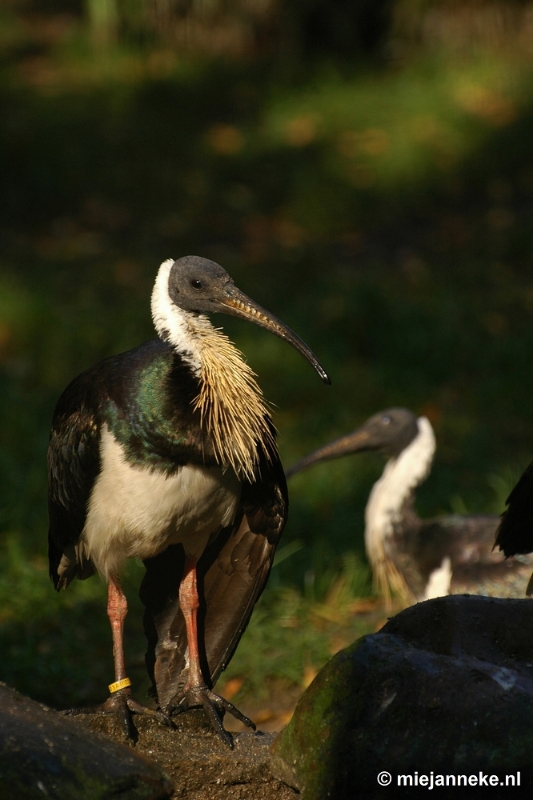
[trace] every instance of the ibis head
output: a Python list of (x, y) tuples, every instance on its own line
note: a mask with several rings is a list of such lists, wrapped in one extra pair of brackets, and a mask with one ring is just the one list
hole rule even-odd
[(227, 272), (218, 264), (207, 259), (195, 256), (186, 256), (172, 262), (168, 274), (168, 294), (171, 304), (184, 311), (194, 314), (223, 313), (241, 318), (257, 324), (288, 342), (303, 356), (308, 360), (325, 383), (330, 384), (329, 377), (310, 348), (285, 324), (241, 291), (235, 284)]
[(300, 461), (287, 471), (287, 477), (320, 462), (363, 451), (378, 451), (389, 457), (397, 457), (413, 440), (419, 432), (417, 417), (410, 410), (403, 408), (391, 408), (373, 415), (362, 426), (315, 451)]

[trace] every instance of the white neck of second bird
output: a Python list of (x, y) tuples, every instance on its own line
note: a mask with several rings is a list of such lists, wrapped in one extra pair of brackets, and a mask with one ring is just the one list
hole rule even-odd
[(413, 496), (415, 489), (428, 476), (434, 456), (436, 445), (433, 429), (428, 419), (420, 416), (417, 421), (419, 432), (410, 444), (395, 458), (389, 459), (381, 477), (373, 486), (365, 511), (365, 547), (370, 563), (374, 566), (386, 559), (384, 547), (385, 540), (393, 534), (395, 525), (400, 522), (402, 513), (407, 503)]

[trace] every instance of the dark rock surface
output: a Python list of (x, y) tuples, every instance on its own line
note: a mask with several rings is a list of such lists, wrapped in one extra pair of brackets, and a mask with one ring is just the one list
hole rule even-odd
[[(394, 617), (379, 633), (364, 637), (336, 655), (322, 670), (301, 699), (291, 722), (273, 745), (272, 769), (275, 775), (302, 791), (302, 800), (419, 797), (429, 789), (398, 786), (398, 775), (432, 776), (438, 797), (511, 798), (533, 797), (533, 600), (505, 600), (474, 596), (451, 596), (417, 604)], [(449, 776), (466, 776), (470, 782), (465, 790), (451, 784)], [(384, 770), (392, 774), (390, 787), (378, 785), (377, 775)], [(520, 773), (520, 786), (504, 786), (507, 774), (515, 777)], [(498, 776), (496, 785), (487, 784), (491, 775)], [(443, 787), (435, 780), (443, 775)]]
[[(171, 730), (148, 717), (133, 717), (139, 736), (133, 752), (140, 753), (157, 762), (171, 777), (174, 783), (173, 799), (203, 800), (294, 800), (299, 794), (273, 776), (270, 767), (270, 747), (276, 734), (250, 733), (234, 734), (234, 749), (230, 750), (212, 731), (201, 710), (193, 710), (175, 718), (176, 730)], [(116, 719), (108, 717), (79, 717), (74, 718), (78, 723), (108, 736), (120, 742), (127, 742)]]
[(170, 779), (160, 767), (132, 750), (79, 726), (76, 722), (23, 696), (0, 683), (0, 798), (8, 800), (31, 800), (47, 798), (59, 800), (107, 800), (111, 797), (121, 800), (162, 800), (171, 796), (172, 786)]

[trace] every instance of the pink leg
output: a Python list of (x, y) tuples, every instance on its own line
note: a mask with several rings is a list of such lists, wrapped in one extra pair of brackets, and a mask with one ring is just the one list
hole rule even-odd
[(201, 670), (199, 655), (198, 640), (197, 613), (199, 606), (199, 599), (197, 587), (196, 559), (190, 556), (186, 558), (183, 576), (179, 588), (179, 602), (185, 621), (188, 647), (189, 651), (189, 684), (193, 688), (206, 686)]
[[(135, 701), (131, 696), (130, 682), (126, 677), (123, 640), (124, 621), (128, 611), (127, 600), (117, 577), (108, 583), (108, 595), (107, 612), (112, 631), (115, 683), (109, 686), (110, 695), (102, 705), (85, 709), (71, 709), (62, 713), (73, 714), (83, 713), (116, 714), (122, 720), (123, 730), (130, 739), (137, 741), (138, 736), (131, 717), (132, 713), (147, 715), (154, 717), (167, 726), (173, 727), (171, 720), (163, 713), (146, 708)], [(117, 682), (125, 681), (125, 686), (120, 687), (116, 686)]]
[(123, 641), (123, 635), (124, 621), (128, 611), (127, 600), (118, 578), (109, 582), (108, 587), (108, 596), (107, 613), (111, 624), (113, 644), (113, 650), (115, 673), (115, 682), (120, 681), (126, 678)]
[[(119, 579), (115, 578), (108, 583), (108, 596), (107, 613), (110, 621), (112, 632), (115, 679), (115, 684), (126, 679), (123, 637), (124, 621), (128, 611), (127, 599), (122, 589)], [(111, 695), (103, 706), (104, 710), (119, 714), (122, 718), (124, 730), (127, 736), (133, 740), (137, 741), (137, 732), (131, 718), (131, 712), (139, 714), (154, 716), (166, 725), (173, 726), (168, 717), (162, 713), (153, 711), (141, 705), (131, 697), (131, 691), (129, 679), (127, 679), (127, 684), (121, 688), (110, 686)]]
[(197, 612), (200, 605), (197, 584), (196, 558), (187, 555), (179, 590), (179, 600), (186, 627), (189, 661), (189, 672), (185, 694), (187, 702), (187, 707), (202, 706), (215, 730), (221, 738), (229, 747), (233, 748), (233, 742), (231, 736), (223, 727), (222, 720), (224, 713), (228, 712), (248, 726), (255, 729), (255, 725), (228, 701), (212, 692), (207, 686), (201, 669), (198, 639)]

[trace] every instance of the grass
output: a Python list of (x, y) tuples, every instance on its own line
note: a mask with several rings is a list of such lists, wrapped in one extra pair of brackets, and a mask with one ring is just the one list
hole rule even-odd
[(269, 685), (275, 680), (284, 682), (287, 687), (305, 688), (311, 674), (315, 674), (332, 655), (359, 636), (372, 630), (372, 624), (358, 612), (374, 610), (377, 605), (369, 599), (370, 584), (368, 570), (352, 552), (344, 555), (342, 566), (338, 573), (316, 575), (308, 573), (304, 591), (281, 584), (276, 585), (276, 575), (257, 608), (235, 656), (224, 676), (224, 682), (238, 678), (242, 680), (241, 696), (258, 698), (265, 694)]

